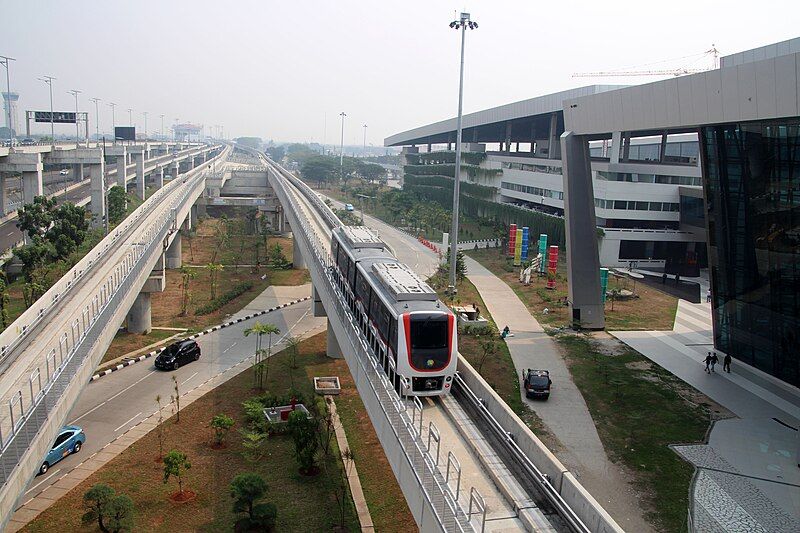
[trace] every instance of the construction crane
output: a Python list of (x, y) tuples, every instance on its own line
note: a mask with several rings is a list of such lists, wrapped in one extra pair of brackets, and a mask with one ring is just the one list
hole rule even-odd
[[(713, 61), (711, 69), (701, 69), (680, 67), (673, 69), (647, 70), (619, 71), (606, 71), (594, 72), (574, 73), (571, 77), (616, 77), (639, 76), (675, 76), (675, 77), (703, 72), (709, 70), (718, 68), (718, 64), (719, 52), (713, 43), (711, 49), (704, 52), (701, 56), (711, 56)], [(662, 63), (675, 60), (667, 60), (660, 63)], [(685, 57), (698, 57), (696, 55)], [(681, 60), (686, 58), (677, 58)]]

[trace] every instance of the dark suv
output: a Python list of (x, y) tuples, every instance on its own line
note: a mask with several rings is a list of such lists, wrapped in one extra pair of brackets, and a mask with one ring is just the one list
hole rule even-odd
[(549, 371), (545, 370), (536, 370), (528, 369), (523, 376), (523, 385), (525, 392), (527, 398), (540, 398), (545, 400), (549, 398), (552, 382), (549, 376)]
[(181, 366), (190, 362), (198, 360), (201, 354), (201, 350), (198, 344), (193, 340), (182, 340), (174, 343), (169, 346), (155, 358), (154, 365), (157, 369), (166, 370), (176, 370)]

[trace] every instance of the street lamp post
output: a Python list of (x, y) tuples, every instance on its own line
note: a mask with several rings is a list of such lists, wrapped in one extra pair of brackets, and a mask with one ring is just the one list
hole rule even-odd
[(345, 111), (340, 113), (341, 119), (341, 131), (340, 154), (340, 178), (344, 179), (343, 178), (343, 144), (344, 126), (344, 122), (346, 115)]
[[(90, 99), (91, 101), (95, 103), (96, 111), (96, 142), (98, 142), (100, 138), (99, 135), (99, 107), (98, 103), (102, 100), (100, 99), (95, 97)], [(87, 143), (88, 141), (88, 130), (87, 132)]]
[[(75, 113), (76, 135), (76, 147), (80, 141), (79, 138), (79, 133), (78, 110), (78, 95), (82, 91), (73, 89), (67, 92), (75, 97)], [(88, 138), (88, 131), (87, 136)]]
[(164, 114), (160, 114), (161, 124), (161, 129), (160, 134), (162, 142), (164, 139)]
[(366, 157), (366, 142), (367, 124), (363, 124), (364, 131), (363, 144), (362, 153), (362, 157)]
[(50, 106), (51, 140), (51, 144), (53, 147), (55, 143), (54, 130), (53, 102), (52, 81), (57, 78), (50, 76), (45, 76), (39, 79), (49, 85), (50, 101)]
[(14, 139), (15, 133), (12, 128), (11, 119), (11, 109), (10, 100), (11, 96), (10, 87), (10, 61), (14, 61), (15, 59), (8, 56), (4, 56), (0, 55), (1, 63), (5, 66), (6, 70), (7, 86), (7, 93), (8, 99), (6, 102), (6, 124), (9, 129), (10, 146), (13, 148), (14, 144)]
[(457, 263), (458, 245), (459, 213), (460, 179), (462, 132), (463, 81), (464, 75), (464, 54), (466, 29), (476, 29), (479, 25), (470, 19), (469, 13), (461, 13), (459, 20), (450, 23), (451, 28), (461, 31), (460, 68), (458, 105), (456, 151), (454, 182), (454, 189), (451, 238), (450, 247), (450, 284), (447, 289), (452, 295), (456, 294)]
[(112, 102), (111, 101), (108, 105), (111, 107), (112, 111), (112, 134), (114, 138), (114, 144), (116, 144), (116, 136), (115, 127), (116, 129), (115, 120), (115, 108), (116, 104)]
[(144, 140), (147, 141), (147, 120), (148, 112), (144, 111), (146, 112), (142, 112), (142, 113), (144, 117)]

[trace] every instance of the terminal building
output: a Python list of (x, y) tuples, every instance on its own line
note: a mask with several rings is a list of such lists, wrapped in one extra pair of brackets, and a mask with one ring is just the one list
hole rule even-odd
[[(719, 69), (631, 87), (594, 85), (521, 101), (464, 116), (463, 149), (468, 153), (461, 180), (490, 188), (492, 200), (565, 217), (570, 306), (574, 322), (596, 330), (604, 327), (598, 271), (600, 266), (629, 266), (691, 275), (699, 269), (709, 267), (712, 292), (713, 337), (716, 350), (730, 355), (765, 377), (800, 387), (800, 90), (800, 38), (723, 57)], [(455, 141), (456, 118), (395, 134), (384, 141), (387, 146), (403, 146), (407, 181), (434, 174), (448, 160)]]

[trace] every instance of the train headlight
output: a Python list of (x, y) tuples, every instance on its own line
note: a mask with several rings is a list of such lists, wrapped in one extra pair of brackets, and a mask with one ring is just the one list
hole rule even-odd
[(447, 382), (450, 382), (452, 380), (452, 376), (447, 376), (446, 379)]

